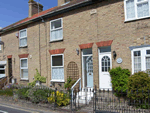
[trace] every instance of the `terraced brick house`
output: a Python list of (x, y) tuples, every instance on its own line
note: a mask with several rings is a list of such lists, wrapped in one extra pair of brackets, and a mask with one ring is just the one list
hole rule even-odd
[(81, 78), (82, 87), (94, 87), (95, 85), (100, 88), (112, 88), (111, 83), (111, 79), (108, 70), (114, 67), (118, 67), (127, 68), (132, 71), (132, 73), (139, 71), (145, 71), (150, 69), (150, 24), (149, 20), (150, 14), (150, 0), (78, 0), (58, 0), (58, 6), (43, 11), (43, 7), (40, 3), (38, 12), (38, 5), (35, 1), (29, 0), (29, 16), (22, 20), (0, 30), (1, 43), (0, 58), (0, 76), (7, 76), (9, 77), (14, 76), (19, 84), (26, 84), (33, 81), (36, 67), (43, 76), (47, 77), (46, 86), (63, 87), (64, 84), (69, 76), (76, 80)]

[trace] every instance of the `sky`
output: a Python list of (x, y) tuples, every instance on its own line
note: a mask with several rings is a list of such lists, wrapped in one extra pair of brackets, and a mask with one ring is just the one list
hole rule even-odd
[[(4, 28), (5, 27), (20, 20), (25, 18), (28, 17), (28, 9), (29, 11), (28, 2), (30, 0), (0, 0), (0, 27)], [(36, 1), (43, 5), (44, 6), (43, 9), (44, 10), (48, 9), (52, 7), (57, 6), (57, 0), (34, 0)]]

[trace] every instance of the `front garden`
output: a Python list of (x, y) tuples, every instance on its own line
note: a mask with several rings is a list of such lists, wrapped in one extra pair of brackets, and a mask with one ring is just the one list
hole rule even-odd
[[(19, 101), (21, 100), (26, 102), (30, 102), (34, 104), (45, 104), (53, 106), (54, 110), (58, 105), (60, 107), (69, 105), (70, 101), (70, 85), (71, 85), (76, 81), (71, 81), (73, 80), (69, 78), (66, 84), (65, 83), (65, 88), (69, 90), (60, 90), (52, 88), (50, 88), (41, 84), (46, 82), (46, 78), (41, 76), (38, 71), (37, 69), (36, 71), (36, 75), (33, 77), (35, 78), (33, 82), (29, 83), (28, 86), (21, 85), (15, 84), (10, 84), (6, 87), (0, 90), (0, 96), (7, 97), (9, 97), (13, 99), (13, 101)], [(37, 80), (39, 84), (37, 86)]]
[[(131, 76), (131, 72), (127, 69), (122, 69), (121, 67), (117, 67), (110, 70), (109, 72), (111, 76), (111, 81), (113, 90), (109, 92), (102, 92), (104, 91), (94, 89), (94, 90), (90, 92), (94, 95), (92, 99), (90, 105), (91, 103), (91, 111), (93, 108), (97, 109), (97, 108), (102, 110), (106, 107), (108, 111), (109, 106), (111, 110), (116, 109), (122, 111), (124, 105), (124, 111), (125, 109), (129, 110), (133, 110), (133, 108), (140, 109), (149, 109), (150, 107), (150, 79), (149, 75), (145, 72), (139, 72), (132, 75)], [(59, 90), (50, 88), (42, 85), (36, 86), (36, 81), (40, 81), (38, 82), (43, 83), (46, 81), (46, 78), (40, 76), (40, 75), (37, 70), (37, 72), (35, 76), (35, 80), (31, 83), (29, 83), (27, 87), (22, 85), (12, 84), (14, 85), (8, 85), (8, 87), (2, 90), (0, 90), (0, 96), (11, 97), (13, 98), (13, 101), (17, 101), (21, 100), (35, 104), (45, 104), (49, 106), (51, 106), (55, 109), (57, 106), (60, 108), (67, 106), (68, 108), (66, 109), (70, 109), (70, 106), (67, 105), (69, 105), (77, 107), (76, 104), (80, 109), (82, 104), (79, 104), (79, 98), (77, 101), (76, 98), (77, 92), (75, 90), (74, 93), (75, 99), (73, 104), (72, 105), (71, 96), (71, 92), (70, 87), (77, 81), (73, 81), (70, 77), (67, 81), (64, 86), (64, 88), (68, 90)], [(132, 109), (129, 108), (131, 105)], [(116, 98), (114, 98), (114, 94)]]
[(150, 78), (148, 74), (149, 73), (143, 72), (138, 72), (131, 75), (131, 72), (127, 69), (123, 69), (120, 67), (116, 67), (118, 68), (114, 68), (109, 71), (111, 76), (111, 80), (112, 86), (114, 93), (114, 95), (120, 98), (120, 97), (125, 99), (128, 100), (128, 105), (133, 106), (137, 108), (145, 109), (149, 109), (150, 107)]

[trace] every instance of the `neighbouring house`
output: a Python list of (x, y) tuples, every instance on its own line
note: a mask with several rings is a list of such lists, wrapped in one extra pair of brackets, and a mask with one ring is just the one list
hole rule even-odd
[[(36, 67), (42, 76), (47, 77), (46, 85), (56, 87), (63, 86), (69, 76), (76, 80), (81, 77), (82, 87), (94, 87), (95, 85), (99, 88), (112, 88), (110, 76), (108, 72), (111, 68), (119, 66), (123, 68), (127, 68), (132, 71), (132, 73), (140, 71), (145, 71), (150, 69), (150, 24), (149, 20), (150, 14), (150, 0), (101, 0), (58, 0), (58, 6), (43, 11), (43, 6), (32, 0), (29, 0), (29, 13), (28, 17), (0, 30), (1, 43), (0, 54), (0, 76), (7, 76), (9, 77), (14, 76), (19, 84), (26, 84), (33, 81)], [(39, 14), (38, 11), (38, 4), (39, 6)]]

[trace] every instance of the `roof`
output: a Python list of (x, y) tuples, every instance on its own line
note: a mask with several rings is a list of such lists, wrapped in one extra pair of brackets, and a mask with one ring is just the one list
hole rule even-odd
[(29, 20), (31, 20), (35, 18), (43, 15), (55, 9), (57, 7), (52, 7), (54, 8), (51, 8), (41, 12), (40, 11), (38, 15), (38, 13), (33, 15), (33, 16), (29, 18), (29, 17), (26, 18), (19, 21), (8, 26), (3, 28), (4, 29), (6, 29), (12, 26), (20, 24), (25, 22)]
[(8, 26), (3, 28), (3, 29), (0, 30), (0, 32), (3, 32), (3, 30), (6, 30), (14, 27), (15, 26), (22, 24), (31, 20), (33, 20), (40, 17), (44, 15), (47, 15), (51, 13), (52, 12), (56, 12), (69, 7), (73, 7), (72, 6), (80, 4), (84, 2), (90, 1), (92, 0), (72, 0), (71, 2), (65, 5), (61, 6), (57, 6), (46, 10), (41, 12), (40, 11), (38, 15), (38, 13), (33, 15), (33, 16), (29, 18), (29, 17), (26, 18), (19, 21)]

